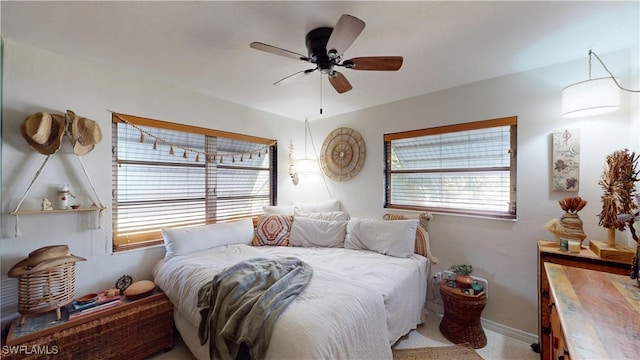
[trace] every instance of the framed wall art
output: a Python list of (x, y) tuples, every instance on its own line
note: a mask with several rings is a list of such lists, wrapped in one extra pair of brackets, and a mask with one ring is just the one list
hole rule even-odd
[(566, 191), (575, 192), (579, 191), (580, 145), (580, 133), (579, 129), (562, 129), (553, 131), (552, 148), (552, 189), (555, 191)]

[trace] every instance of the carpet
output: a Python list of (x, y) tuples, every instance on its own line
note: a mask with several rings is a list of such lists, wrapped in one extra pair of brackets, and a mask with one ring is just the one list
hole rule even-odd
[(483, 358), (472, 348), (456, 345), (451, 346), (435, 347), (428, 347), (409, 349), (401, 349), (393, 350), (393, 360), (420, 360), (424, 359), (449, 360), (483, 360)]

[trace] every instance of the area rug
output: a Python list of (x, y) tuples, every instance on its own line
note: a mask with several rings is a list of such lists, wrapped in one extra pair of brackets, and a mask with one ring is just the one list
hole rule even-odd
[(393, 360), (421, 360), (425, 359), (448, 360), (484, 360), (474, 349), (467, 347), (455, 345), (450, 346), (414, 348), (412, 349), (393, 349)]

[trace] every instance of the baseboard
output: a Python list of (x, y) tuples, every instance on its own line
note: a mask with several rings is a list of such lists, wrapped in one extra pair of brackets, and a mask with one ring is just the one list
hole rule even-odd
[(502, 324), (482, 318), (481, 321), (483, 328), (487, 329), (506, 336), (531, 344), (538, 342), (538, 338), (537, 334), (529, 333), (518, 329), (512, 328)]
[[(538, 338), (537, 334), (530, 333), (514, 328), (483, 318), (481, 318), (481, 322), (483, 329), (490, 330), (499, 334), (513, 338), (524, 342), (530, 344), (538, 343)], [(427, 313), (434, 314), (442, 319), (442, 311), (434, 311), (427, 309)]]

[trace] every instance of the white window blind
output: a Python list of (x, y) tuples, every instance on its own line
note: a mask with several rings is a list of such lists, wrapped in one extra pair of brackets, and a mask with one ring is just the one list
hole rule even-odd
[(201, 225), (210, 223), (231, 221), (256, 216), (263, 212), (263, 206), (275, 203), (275, 192), (273, 188), (275, 173), (270, 152), (275, 151), (273, 140), (248, 141), (246, 135), (236, 138), (203, 134), (200, 128), (191, 128), (181, 125), (178, 131), (165, 122), (158, 121), (156, 126), (138, 125), (122, 122), (114, 114), (113, 129), (113, 240), (115, 251), (162, 242), (160, 229)]
[(386, 182), (385, 207), (413, 209), (504, 218), (516, 218), (516, 151), (516, 117), (490, 120), (472, 123), (385, 135), (385, 178)]

